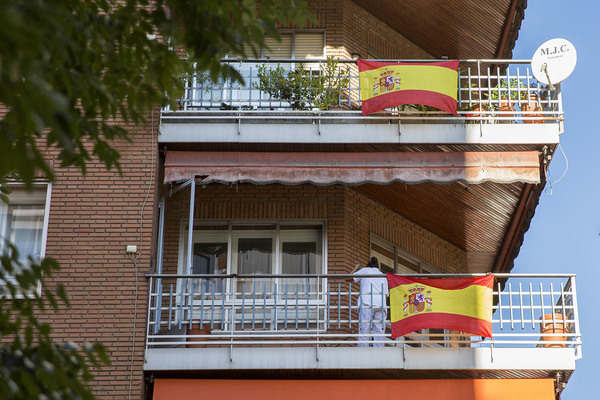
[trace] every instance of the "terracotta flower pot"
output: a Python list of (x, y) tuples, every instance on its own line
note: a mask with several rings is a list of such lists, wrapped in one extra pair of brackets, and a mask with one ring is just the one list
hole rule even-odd
[[(543, 334), (557, 334), (552, 336), (543, 336), (539, 339), (542, 341), (560, 341), (565, 342), (567, 337), (563, 335), (569, 332), (569, 326), (566, 322), (566, 318), (561, 314), (556, 313), (554, 314), (546, 314), (539, 319), (543, 322), (540, 325), (540, 332)], [(552, 344), (544, 344), (543, 347), (565, 347), (565, 343), (554, 343)]]
[[(539, 99), (537, 94), (531, 94), (528, 102), (521, 105), (521, 109), (522, 111), (523, 117), (542, 117), (542, 114), (538, 113), (543, 110), (542, 109), (539, 103)], [(534, 120), (527, 119), (523, 119), (523, 123), (543, 123), (544, 121), (540, 119)]]
[[(510, 103), (506, 100), (500, 100), (499, 104), (499, 108), (498, 111), (503, 112), (511, 112), (509, 113), (504, 113), (497, 115), (502, 118), (510, 117), (514, 117), (515, 113), (514, 104), (514, 102), (510, 102)], [(505, 119), (501, 119), (498, 123), (512, 123), (515, 121)]]
[(187, 341), (186, 348), (204, 348), (208, 346), (204, 343), (210, 338), (204, 337), (190, 337), (190, 335), (210, 335), (211, 331), (210, 324), (203, 324), (201, 329), (199, 324), (194, 324), (191, 329), (188, 329), (187, 334), (188, 335), (186, 341)]

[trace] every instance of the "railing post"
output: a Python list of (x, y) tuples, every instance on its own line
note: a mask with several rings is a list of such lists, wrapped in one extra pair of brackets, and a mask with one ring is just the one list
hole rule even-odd
[[(576, 343), (580, 341), (581, 339), (579, 320), (578, 306), (576, 288), (575, 277), (571, 275), (570, 279), (570, 283), (572, 294), (573, 310), (573, 314), (574, 323), (573, 321), (575, 337), (574, 338)], [(580, 359), (582, 356), (582, 349), (581, 344), (574, 344), (576, 359)]]
[[(165, 211), (164, 209), (165, 205), (164, 198), (161, 198), (158, 205), (159, 209), (159, 213), (158, 238), (157, 261), (157, 273), (162, 275), (163, 261), (163, 253), (164, 231), (164, 217)], [(154, 333), (156, 334), (160, 328), (161, 313), (162, 295), (162, 278), (158, 277), (156, 281), (157, 289), (157, 297), (155, 297), (155, 304), (156, 308), (155, 317), (155, 326)]]
[[(153, 278), (151, 277), (149, 281), (148, 290), (148, 299), (147, 318), (146, 337), (145, 341), (144, 354), (144, 360), (147, 360), (147, 356), (149, 337), (151, 330), (150, 322), (151, 320), (151, 314), (152, 294)], [(155, 325), (153, 332), (156, 333), (156, 327)], [(160, 308), (156, 308), (155, 313)]]

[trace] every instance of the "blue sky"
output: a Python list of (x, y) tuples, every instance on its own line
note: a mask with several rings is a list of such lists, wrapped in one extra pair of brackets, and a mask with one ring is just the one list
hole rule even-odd
[(565, 116), (565, 131), (560, 140), (566, 159), (558, 148), (551, 163), (550, 172), (550, 182), (556, 182), (566, 170), (566, 175), (549, 190), (549, 183), (543, 194), (513, 270), (518, 273), (575, 273), (583, 344), (583, 359), (576, 361), (576, 369), (562, 396), (562, 400), (597, 399), (598, 395), (597, 383), (600, 357), (600, 341), (596, 332), (600, 327), (600, 319), (595, 306), (600, 305), (600, 271), (599, 267), (600, 233), (599, 201), (600, 195), (600, 169), (595, 152), (600, 150), (600, 137), (595, 120), (600, 111), (595, 109), (594, 98), (599, 98), (600, 86), (600, 30), (597, 19), (600, 14), (600, 2), (593, 0), (529, 0), (513, 56), (517, 59), (530, 59), (538, 47), (547, 40), (554, 38), (564, 38), (571, 42), (577, 50), (578, 60), (574, 72), (562, 85), (563, 101)]

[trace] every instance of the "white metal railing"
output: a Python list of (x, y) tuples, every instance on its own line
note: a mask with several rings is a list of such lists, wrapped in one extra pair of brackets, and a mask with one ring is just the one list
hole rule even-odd
[[(561, 123), (563, 116), (559, 84), (552, 90), (535, 79), (530, 68), (530, 60), (461, 60), (459, 69), (457, 101), (458, 117), (427, 107), (415, 105), (404, 105), (373, 114), (368, 118), (418, 119), (459, 120), (484, 123)], [(259, 67), (270, 71), (281, 66), (286, 73), (300, 67), (307, 72), (306, 82), (323, 75), (323, 60), (305, 60), (287, 59), (275, 60), (257, 59), (253, 60), (222, 60), (236, 66), (244, 79), (244, 84), (232, 81), (212, 82), (206, 74), (198, 72), (186, 78), (184, 95), (177, 101), (177, 110), (166, 108), (162, 116), (167, 118), (174, 112), (191, 111), (196, 112), (235, 111), (237, 118), (265, 118), (264, 112), (269, 112), (268, 116), (286, 117), (278, 112), (298, 109), (298, 104), (267, 93), (261, 84), (259, 76)], [(338, 60), (339, 66), (337, 74), (330, 75), (334, 78), (347, 77), (345, 85), (337, 90), (338, 95), (329, 108), (318, 108), (312, 92), (302, 92), (302, 111), (317, 113), (319, 118), (331, 117), (331, 111), (343, 112), (346, 117), (364, 118), (361, 114), (360, 85), (356, 60)], [(427, 62), (444, 60), (377, 60), (399, 62)]]
[[(300, 345), (355, 346), (358, 341), (359, 307), (356, 301), (360, 287), (350, 279), (351, 275), (191, 275), (149, 274), (149, 290), (147, 347), (185, 347), (208, 346)], [(581, 344), (574, 275), (552, 275), (496, 274), (497, 282), (494, 289), (493, 339), (485, 339), (458, 332), (435, 330), (416, 332), (392, 341), (389, 329), (389, 321), (384, 321), (388, 327), (385, 334), (373, 338), (374, 342), (389, 345), (469, 347), (569, 347), (574, 349), (576, 357), (581, 357)], [(469, 274), (447, 275), (405, 275), (411, 277), (461, 277), (482, 276)]]

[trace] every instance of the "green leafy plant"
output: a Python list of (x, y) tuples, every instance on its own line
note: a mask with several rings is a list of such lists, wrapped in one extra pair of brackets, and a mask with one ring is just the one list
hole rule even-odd
[(349, 67), (347, 66), (344, 68), (339, 67), (339, 61), (334, 59), (333, 57), (328, 57), (326, 62), (321, 64), (322, 73), (321, 77), (323, 81), (323, 89), (316, 98), (315, 104), (322, 110), (327, 110), (334, 105), (339, 105), (340, 96), (343, 94), (343, 90), (348, 87), (350, 78), (349, 73)]
[[(498, 109), (509, 103), (513, 103), (527, 100), (527, 85), (517, 79), (511, 78), (513, 79), (501, 79), (496, 86), (492, 87), (489, 94), (493, 109)], [(487, 92), (483, 94), (487, 97)]]
[(339, 104), (339, 99), (349, 82), (349, 67), (343, 68), (338, 66), (339, 61), (329, 56), (325, 62), (319, 63), (320, 71), (316, 72), (306, 70), (303, 64), (297, 65), (295, 69), (286, 71), (279, 63), (276, 68), (271, 68), (265, 64), (258, 66), (259, 83), (253, 83), (253, 87), (269, 94), (273, 99), (289, 102), (292, 109), (301, 110), (316, 108), (323, 110), (329, 110), (331, 106)]

